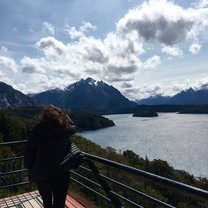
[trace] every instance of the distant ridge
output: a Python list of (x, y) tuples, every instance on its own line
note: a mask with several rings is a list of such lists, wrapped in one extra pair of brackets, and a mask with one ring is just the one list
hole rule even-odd
[(160, 105), (167, 104), (168, 100), (169, 102), (170, 97), (166, 96), (168, 97), (160, 95), (155, 95), (157, 96), (153, 96), (139, 100), (135, 101), (138, 103), (136, 104), (145, 105)]
[(190, 88), (187, 90), (183, 91), (179, 93), (174, 96), (170, 97), (166, 97), (161, 95), (153, 96), (144, 99), (138, 100), (136, 102), (141, 105), (161, 105), (165, 104), (176, 105), (201, 105), (208, 104), (208, 85), (203, 85), (202, 87), (196, 90)]
[(13, 107), (33, 106), (35, 105), (35, 103), (33, 99), (17, 90), (16, 90), (11, 86), (2, 82), (0, 82), (0, 108)]
[(134, 102), (129, 100), (125, 97), (114, 87), (107, 84), (102, 81), (97, 81), (91, 78), (86, 78), (88, 79), (83, 79), (70, 85), (64, 90), (57, 89), (51, 90), (46, 91), (35, 95), (33, 97), (37, 102), (44, 105), (53, 104), (59, 107), (65, 108), (73, 110), (88, 110), (104, 113), (119, 113), (129, 112), (133, 108), (138, 105)]

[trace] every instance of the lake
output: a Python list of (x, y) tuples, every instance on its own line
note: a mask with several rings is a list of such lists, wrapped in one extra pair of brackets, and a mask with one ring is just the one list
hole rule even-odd
[(104, 117), (106, 117), (113, 120), (116, 126), (94, 131), (88, 131), (80, 133), (79, 134), (95, 142), (105, 148), (105, 147), (110, 146), (114, 148), (119, 152), (127, 149), (132, 150), (143, 158), (147, 156), (150, 160), (155, 159), (160, 159), (165, 160), (176, 169), (181, 169), (187, 171), (195, 176), (208, 177), (208, 115), (204, 114), (188, 114), (166, 113), (160, 113), (159, 117), (149, 118), (133, 117), (132, 114), (109, 115)]

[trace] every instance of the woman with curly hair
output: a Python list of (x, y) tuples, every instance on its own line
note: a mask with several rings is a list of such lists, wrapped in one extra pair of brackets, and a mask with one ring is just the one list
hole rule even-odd
[(69, 149), (71, 144), (69, 138), (75, 131), (75, 127), (73, 123), (69, 117), (66, 111), (50, 105), (46, 109), (42, 111), (40, 118), (40, 122), (36, 125), (35, 125), (30, 134), (27, 143), (25, 151), (25, 166), (29, 171), (29, 180), (36, 183), (40, 194), (43, 200), (44, 208), (65, 208), (65, 201), (70, 178), (69, 171), (60, 168), (60, 164), (65, 155)]

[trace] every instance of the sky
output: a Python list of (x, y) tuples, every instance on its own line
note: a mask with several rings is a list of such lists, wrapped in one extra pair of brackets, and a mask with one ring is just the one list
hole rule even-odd
[(91, 77), (96, 80), (101, 80), (117, 88), (131, 100), (135, 100), (157, 95), (171, 96), (183, 90), (190, 88), (198, 89), (202, 86), (208, 84), (208, 0), (177, 0), (173, 1), (165, 0), (107, 0), (103, 1), (99, 0), (34, 0), (0, 0), (0, 81), (4, 82), (26, 94), (40, 92), (51, 89), (58, 88), (63, 89), (74, 82)]

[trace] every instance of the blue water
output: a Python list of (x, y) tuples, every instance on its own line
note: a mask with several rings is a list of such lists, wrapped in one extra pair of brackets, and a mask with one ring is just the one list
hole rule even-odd
[(105, 116), (112, 120), (113, 120), (116, 126), (94, 131), (86, 131), (79, 134), (95, 142), (105, 148), (105, 147), (110, 146), (114, 148), (119, 152), (128, 149), (133, 151), (143, 157), (147, 156), (150, 159), (160, 159), (168, 161), (169, 164), (175, 168), (185, 170), (196, 176), (208, 177), (208, 115), (199, 115), (168, 113), (160, 113), (159, 117), (151, 118), (146, 118), (134, 117), (130, 114), (111, 115)]

